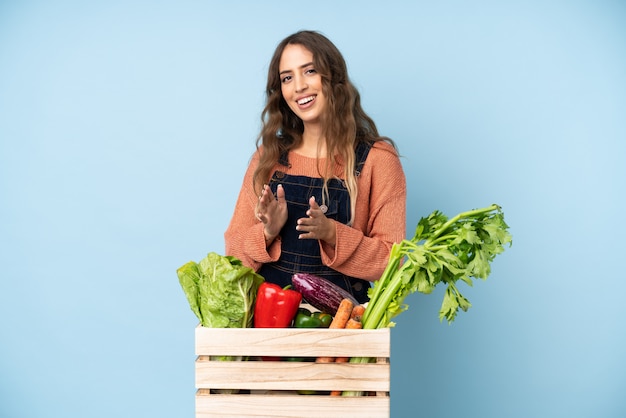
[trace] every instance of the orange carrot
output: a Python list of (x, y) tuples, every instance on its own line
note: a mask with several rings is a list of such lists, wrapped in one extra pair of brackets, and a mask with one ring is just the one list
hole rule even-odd
[(354, 319), (350, 318), (346, 324), (345, 329), (360, 329), (362, 328), (362, 324), (361, 321)]
[[(346, 324), (345, 329), (361, 329), (362, 327), (362, 323), (358, 320), (351, 318), (350, 318)], [(336, 363), (343, 363), (348, 362), (349, 358), (350, 357), (337, 357), (335, 360)]]
[[(349, 357), (337, 357), (335, 360), (336, 363), (346, 363), (349, 361)], [(334, 390), (330, 392), (330, 396), (341, 396), (343, 391), (339, 390)]]
[[(353, 309), (354, 305), (352, 301), (348, 299), (342, 299), (338, 308), (328, 329), (340, 329), (345, 328), (346, 324), (350, 318), (351, 313)], [(322, 356), (317, 358), (315, 362), (322, 363), (332, 363), (335, 359), (332, 357), (326, 357)]]
[[(365, 308), (361, 305), (351, 306), (350, 314), (343, 327), (343, 328), (348, 329), (361, 329), (362, 327), (361, 318), (363, 314)], [(337, 357), (333, 362), (340, 363), (346, 363), (349, 361), (349, 357)], [(343, 391), (339, 390), (334, 390), (330, 392), (330, 396), (341, 396)], [(350, 305), (346, 304), (346, 309)], [(339, 320), (343, 322), (343, 319)]]
[[(359, 320), (352, 318), (350, 318), (347, 322), (345, 328), (346, 329), (360, 329), (362, 328), (362, 324)], [(346, 363), (349, 361), (349, 357), (337, 357), (335, 360), (336, 363)], [(330, 392), (330, 396), (340, 396), (342, 395), (342, 391), (338, 390), (335, 390)], [(357, 307), (356, 306), (353, 310), (354, 313), (354, 311)]]
[(346, 324), (350, 318), (354, 305), (352, 301), (348, 299), (342, 299), (335, 315), (329, 327), (331, 329), (340, 329), (345, 328)]
[(355, 306), (354, 307), (351, 314), (351, 318), (356, 320), (360, 322), (365, 310), (365, 306), (364, 306), (360, 304)]

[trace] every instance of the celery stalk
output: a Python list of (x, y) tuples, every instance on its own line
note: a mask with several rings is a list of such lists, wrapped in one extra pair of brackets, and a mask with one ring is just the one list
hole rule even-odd
[[(459, 290), (456, 284), (459, 279), (472, 286), (472, 278), (486, 279), (491, 271), (490, 264), (497, 254), (503, 253), (505, 244), (512, 245), (512, 240), (500, 206), (494, 204), (488, 207), (462, 212), (449, 219), (439, 211), (435, 211), (419, 221), (413, 238), (393, 245), (385, 271), (370, 290), (370, 299), (362, 319), (362, 328), (367, 329), (375, 329), (395, 326), (391, 319), (409, 308), (403, 300), (412, 292), (431, 293), (437, 285), (444, 283), (447, 287), (439, 313), (440, 322), (445, 318), (449, 324), (453, 322), (459, 310), (467, 311), (471, 305)], [(350, 363), (368, 363), (370, 358), (355, 357), (350, 359)], [(342, 396), (360, 396), (359, 392), (345, 391)]]
[(416, 291), (430, 294), (439, 283), (445, 283), (448, 287), (440, 312), (440, 320), (446, 318), (449, 323), (453, 322), (459, 309), (466, 311), (471, 305), (462, 295), (455, 284), (460, 279), (471, 285), (473, 278), (486, 279), (490, 272), (490, 264), (496, 255), (504, 251), (504, 245), (513, 243), (500, 207), (494, 204), (485, 208), (476, 209), (460, 213), (449, 219), (438, 211), (433, 212), (430, 216), (419, 221), (413, 238), (393, 245), (387, 267), (371, 290), (369, 303), (363, 317), (363, 329), (375, 329), (394, 325), (391, 319), (408, 308), (403, 302), (406, 296)]

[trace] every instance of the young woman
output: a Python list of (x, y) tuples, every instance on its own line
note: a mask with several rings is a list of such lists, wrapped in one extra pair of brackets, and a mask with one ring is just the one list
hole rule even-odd
[(225, 233), (226, 254), (234, 256), (257, 271), (268, 281), (284, 286), (290, 284), (293, 273), (306, 272), (327, 278), (350, 292), (361, 302), (366, 302), (370, 282), (378, 279), (386, 266), (392, 244), (405, 238), (406, 186), (404, 173), (393, 141), (379, 135), (374, 122), (362, 109), (358, 92), (349, 79), (344, 59), (333, 43), (318, 32), (301, 31), (287, 37), (278, 45), (270, 63), (266, 90), (267, 102), (262, 114), (263, 126), (257, 142), (257, 149), (246, 172), (231, 222)]

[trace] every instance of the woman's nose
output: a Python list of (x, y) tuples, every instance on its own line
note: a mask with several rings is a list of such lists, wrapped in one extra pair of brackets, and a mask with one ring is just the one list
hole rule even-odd
[(304, 77), (300, 76), (295, 78), (295, 87), (297, 92), (301, 92), (305, 90), (308, 86)]

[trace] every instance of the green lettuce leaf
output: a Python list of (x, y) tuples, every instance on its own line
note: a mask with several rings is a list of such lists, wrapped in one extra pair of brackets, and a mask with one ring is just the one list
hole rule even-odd
[(216, 328), (244, 328), (251, 327), (255, 299), (259, 286), (265, 280), (252, 269), (243, 265), (240, 260), (230, 256), (224, 256), (211, 252), (198, 263), (191, 261), (180, 267), (177, 271), (178, 277), (191, 309), (197, 316), (202, 326)]

